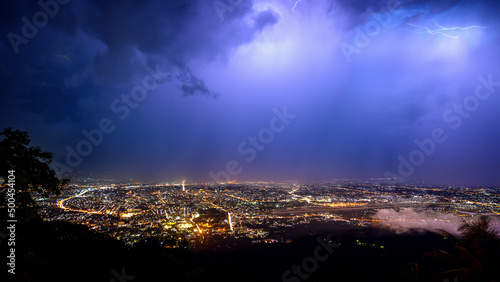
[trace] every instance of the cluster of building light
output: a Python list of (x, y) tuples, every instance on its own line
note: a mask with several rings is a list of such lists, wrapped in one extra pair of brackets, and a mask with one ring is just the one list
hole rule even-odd
[[(75, 185), (69, 190), (65, 191), (65, 198), (57, 200), (54, 204), (63, 213), (54, 211), (47, 215), (46, 219), (61, 219), (84, 224), (126, 241), (134, 242), (146, 236), (172, 236), (196, 241), (217, 234), (227, 236), (245, 237), (265, 239), (274, 230), (317, 221), (338, 221), (361, 225), (367, 225), (380, 221), (372, 218), (361, 210), (374, 210), (397, 204), (404, 206), (447, 205), (450, 211), (488, 211), (492, 213), (500, 214), (500, 195), (496, 190), (461, 189), (439, 189), (435, 187), (404, 186), (350, 183), (346, 184), (330, 183), (300, 185), (291, 183), (248, 183), (216, 185), (198, 184), (186, 184), (183, 180), (182, 184), (129, 184), (86, 187)], [(341, 210), (354, 208), (359, 212), (359, 216), (343, 216)]]

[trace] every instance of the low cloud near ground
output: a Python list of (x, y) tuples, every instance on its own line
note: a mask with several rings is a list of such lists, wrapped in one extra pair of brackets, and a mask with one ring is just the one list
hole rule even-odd
[[(435, 212), (418, 212), (412, 209), (406, 208), (398, 211), (391, 209), (383, 209), (378, 211), (372, 218), (380, 220), (380, 226), (388, 227), (398, 233), (404, 233), (411, 229), (423, 229), (431, 231), (435, 231), (438, 229), (443, 229), (455, 235), (459, 234), (458, 228), (464, 220), (468, 221), (476, 219), (478, 217), (469, 215), (465, 216), (461, 216), (454, 214)], [(494, 220), (494, 228), (500, 231), (500, 221), (497, 216)]]

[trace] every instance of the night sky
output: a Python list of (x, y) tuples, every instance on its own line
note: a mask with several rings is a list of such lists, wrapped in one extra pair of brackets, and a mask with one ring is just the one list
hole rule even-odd
[(43, 0), (37, 1), (0, 1), (0, 77), (1, 95), (0, 128), (11, 127), (29, 132), (33, 144), (53, 153), (57, 172), (108, 172), (119, 177), (169, 181), (284, 180), (324, 181), (339, 178), (372, 178), (393, 177), (401, 180), (463, 185), (500, 185), (500, 3), (496, 1), (456, 1), (301, 0), (249, 1), (236, 0), (196, 1), (110, 1)]

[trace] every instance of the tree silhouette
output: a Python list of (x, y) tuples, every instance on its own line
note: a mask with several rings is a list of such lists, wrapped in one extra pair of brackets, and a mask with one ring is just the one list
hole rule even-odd
[(500, 263), (500, 239), (498, 235), (498, 231), (494, 229), (492, 219), (486, 216), (482, 216), (477, 220), (469, 223), (464, 221), (459, 228), (461, 235), (459, 238), (444, 230), (438, 230), (446, 237), (451, 238), (455, 241), (455, 245), (451, 251), (443, 250), (442, 249), (430, 251), (426, 255), (438, 258), (442, 262), (446, 263), (451, 269), (442, 272), (437, 276), (457, 277), (461, 278), (460, 281), (491, 281), (500, 281), (500, 273), (499, 269)]
[(31, 217), (36, 216), (36, 204), (32, 197), (32, 193), (38, 193), (43, 196), (48, 196), (54, 194), (58, 195), (60, 192), (60, 188), (68, 183), (70, 179), (59, 179), (54, 171), (49, 166), (53, 157), (52, 153), (42, 151), (40, 147), (36, 146), (29, 146), (31, 140), (27, 132), (6, 128), (0, 135), (4, 139), (0, 141), (0, 178), (7, 180), (9, 175), (8, 171), (14, 171), (15, 181), (17, 213), (26, 212), (25, 216)]

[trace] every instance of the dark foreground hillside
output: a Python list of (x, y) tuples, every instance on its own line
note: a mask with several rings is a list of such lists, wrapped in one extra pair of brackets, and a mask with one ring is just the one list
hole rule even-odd
[[(94, 232), (85, 227), (61, 222), (47, 222), (33, 220), (27, 225), (18, 225), (16, 242), (16, 275), (17, 281), (164, 281), (288, 281), (292, 282), (307, 281), (436, 281), (453, 280), (457, 274), (452, 272), (441, 274), (461, 264), (432, 254), (436, 250), (452, 250), (457, 243), (452, 238), (434, 233), (415, 230), (406, 234), (399, 235), (376, 228), (354, 228), (336, 235), (324, 234), (308, 235), (287, 244), (249, 244), (234, 250), (193, 252), (185, 249), (176, 249), (166, 248), (153, 238), (130, 247), (121, 242)], [(498, 271), (479, 277), (485, 281), (499, 281)], [(461, 277), (459, 281), (476, 281), (479, 276)], [(13, 276), (6, 276), (6, 271), (2, 270), (2, 281)], [(2, 241), (2, 258), (6, 254), (5, 245)], [(490, 264), (494, 262), (485, 262), (485, 267)], [(467, 262), (463, 262), (463, 267), (467, 267)]]

